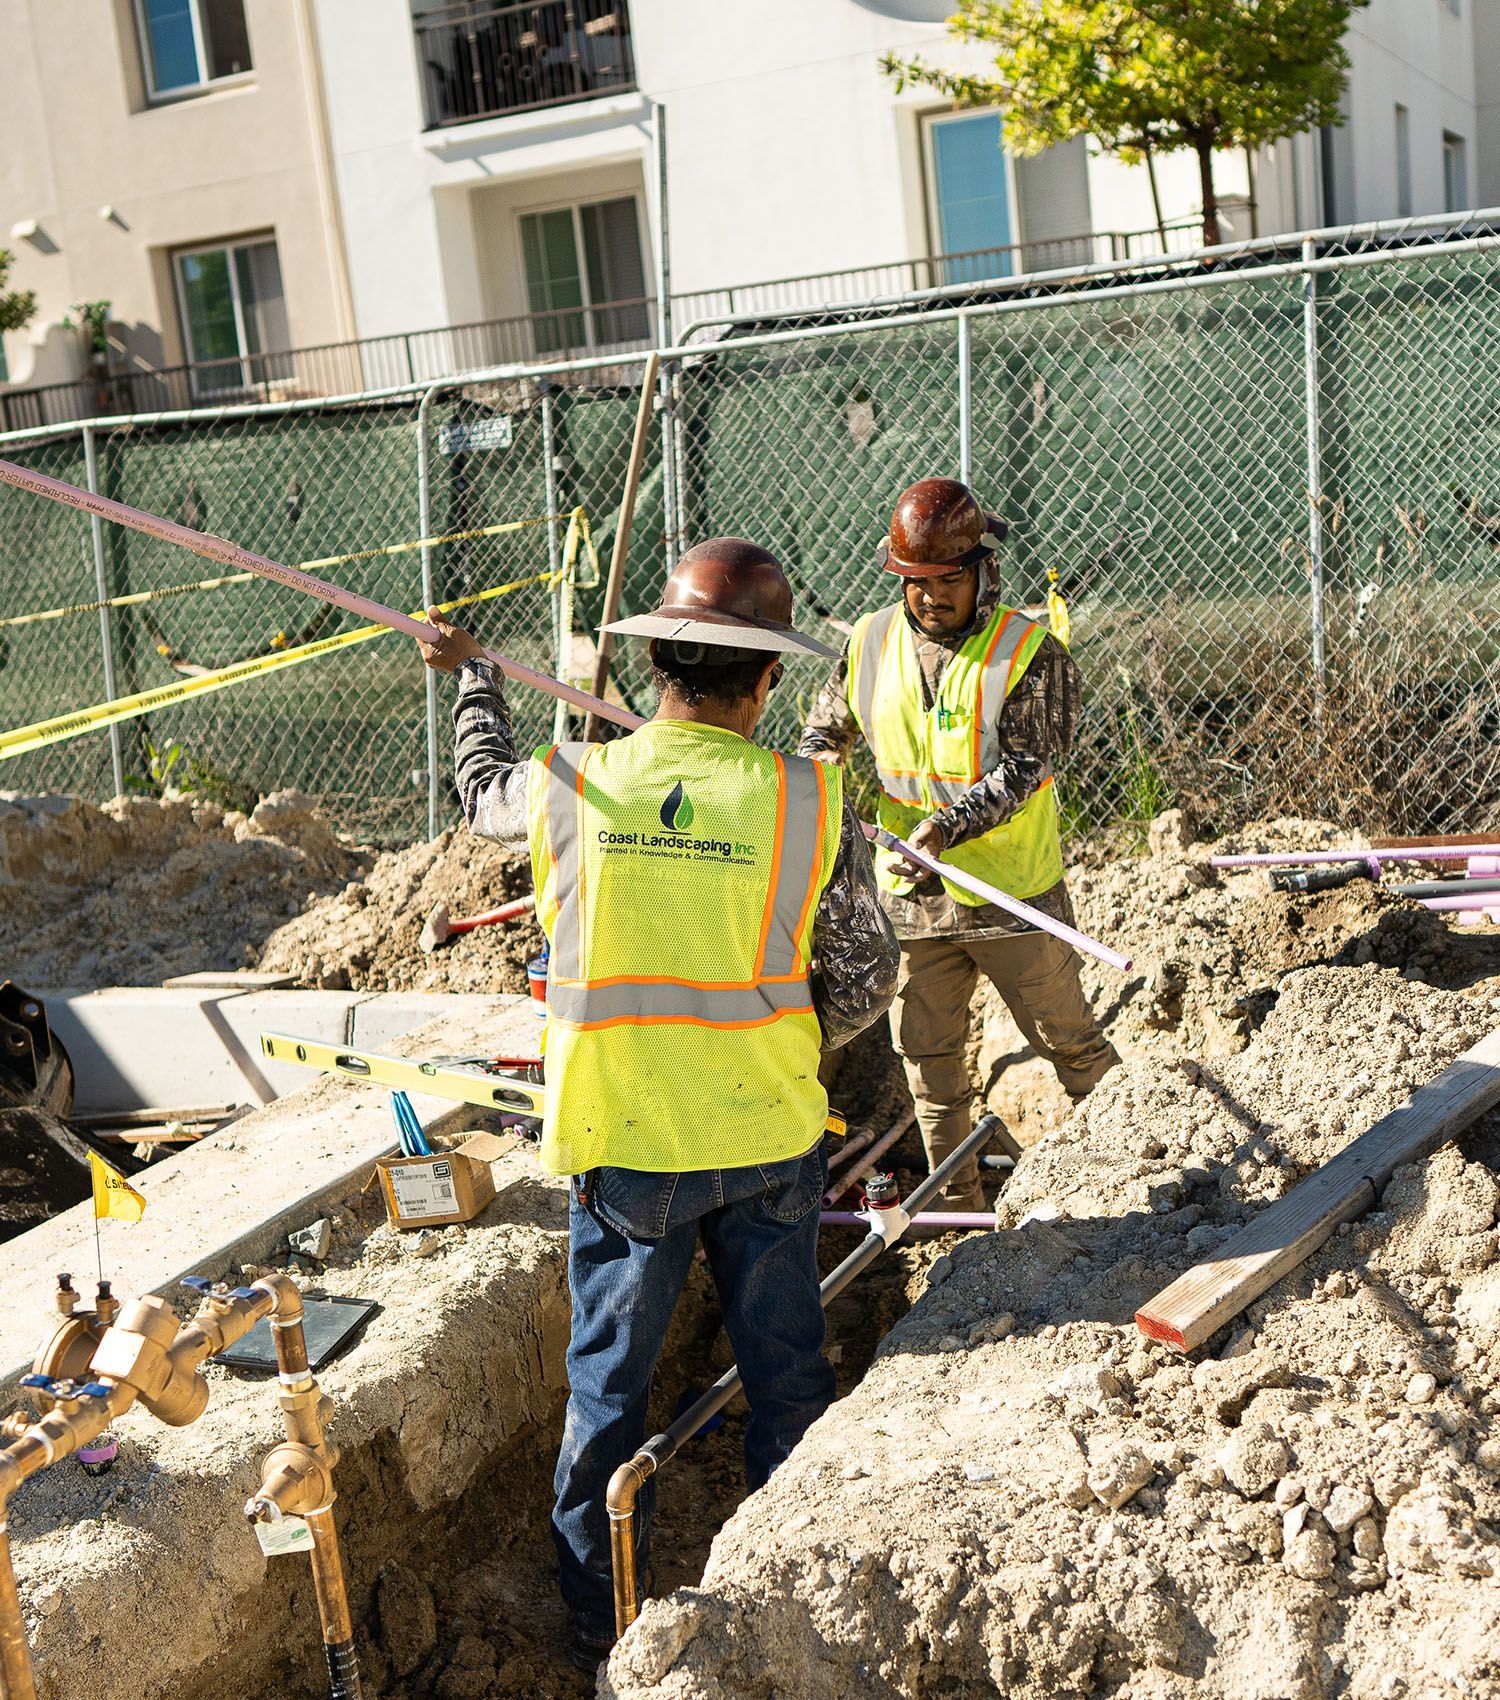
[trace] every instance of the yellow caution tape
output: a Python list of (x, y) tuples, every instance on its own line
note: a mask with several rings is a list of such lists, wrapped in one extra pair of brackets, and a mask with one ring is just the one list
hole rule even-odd
[(1056, 587), (1059, 579), (1058, 569), (1048, 569), (1049, 586), (1046, 595), (1049, 628), (1054, 636), (1065, 646), (1069, 644), (1071, 631), (1070, 614), (1066, 601)]
[[(580, 508), (567, 515), (548, 515), (456, 532), (296, 563), (299, 570), (314, 571), (363, 560), (458, 542), (501, 535), (568, 518), (570, 532), (581, 519), (587, 537), (587, 521)], [(237, 573), (95, 601), (74, 604), (0, 619), (0, 628), (16, 627), (104, 609), (138, 606), (195, 592), (255, 581), (259, 574)], [(599, 566), (590, 535), (586, 543), (595, 575)]]
[[(214, 691), (275, 672), (392, 632), (388, 626), (372, 625), (269, 655), (253, 658), (176, 683), (159, 687), (0, 734), (0, 761), (38, 749)], [(532, 584), (557, 582), (570, 570), (567, 560), (562, 568), (436, 605), (443, 612), (495, 599)], [(426, 609), (417, 609), (412, 617), (425, 618)], [(579, 530), (580, 543), (587, 522)]]

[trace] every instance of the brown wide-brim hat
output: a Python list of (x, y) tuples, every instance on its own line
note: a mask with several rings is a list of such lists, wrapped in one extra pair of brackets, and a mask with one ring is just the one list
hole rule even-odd
[(741, 538), (720, 538), (699, 544), (681, 558), (663, 589), (662, 601), (656, 610), (603, 624), (598, 630), (616, 635), (833, 659), (840, 653), (792, 626), (792, 590), (779, 563), (766, 550)]

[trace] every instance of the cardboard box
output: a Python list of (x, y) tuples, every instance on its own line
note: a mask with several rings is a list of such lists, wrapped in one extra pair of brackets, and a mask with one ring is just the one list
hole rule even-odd
[(471, 1221), (497, 1195), (490, 1164), (518, 1146), (519, 1139), (480, 1133), (464, 1135), (455, 1146), (424, 1157), (393, 1157), (378, 1159), (376, 1172), (386, 1204), (388, 1219), (395, 1228), (407, 1229)]

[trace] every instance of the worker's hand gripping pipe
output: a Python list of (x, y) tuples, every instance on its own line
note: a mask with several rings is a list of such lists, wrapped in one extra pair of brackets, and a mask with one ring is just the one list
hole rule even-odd
[[(183, 547), (217, 562), (259, 575), (329, 603), (366, 620), (428, 643), (440, 636), (433, 626), (297, 568), (283, 565), (224, 540), (0, 459), (0, 482)], [(865, 832), (883, 846), (961, 886), (1032, 925), (1125, 973), (1131, 966), (1130, 959), (947, 862), (923, 854), (885, 830), (867, 825)], [(482, 653), (507, 677), (632, 730), (645, 722), (636, 714), (487, 649)]]
[[(617, 1634), (623, 1635), (639, 1614), (636, 1562), (635, 1508), (640, 1489), (685, 1443), (741, 1389), (738, 1367), (732, 1367), (688, 1410), (667, 1429), (647, 1441), (634, 1456), (615, 1471), (607, 1487), (606, 1508), (609, 1521)], [(976, 1155), (1004, 1129), (999, 1117), (986, 1114), (968, 1137), (914, 1189), (904, 1203), (888, 1214), (892, 1226), (899, 1210), (904, 1226), (942, 1189), (948, 1178), (972, 1155)], [(900, 1235), (883, 1232), (884, 1220), (873, 1225), (869, 1234), (821, 1283), (820, 1296), (824, 1309)]]
[[(311, 1385), (302, 1333), (301, 1293), (286, 1276), (270, 1275), (249, 1286), (232, 1288), (190, 1277), (187, 1284), (203, 1296), (197, 1315), (180, 1328), (167, 1301), (150, 1294), (124, 1306), (103, 1333), (88, 1365), (87, 1380), (38, 1372), (22, 1379), (42, 1412), (37, 1421), (9, 1420), (2, 1431), (9, 1438), (0, 1451), (0, 1700), (36, 1700), (35, 1680), (5, 1531), (10, 1497), (26, 1479), (92, 1441), (138, 1401), (169, 1426), (186, 1426), (202, 1415), (210, 1395), (201, 1364), (245, 1335), (264, 1315), (283, 1325), (276, 1333), (284, 1406), (295, 1382)], [(329, 1596), (343, 1600), (342, 1576), (329, 1512), (325, 1529), (312, 1518), (314, 1573), (322, 1610), (328, 1571), (337, 1579)], [(357, 1675), (352, 1686), (334, 1687), (334, 1700), (359, 1696)], [(324, 1610), (325, 1640), (337, 1614)], [(342, 1616), (346, 1639), (351, 1639), (346, 1602)]]

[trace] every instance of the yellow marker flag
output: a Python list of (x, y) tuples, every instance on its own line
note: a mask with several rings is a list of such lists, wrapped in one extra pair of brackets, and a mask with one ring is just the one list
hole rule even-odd
[(131, 1221), (139, 1221), (146, 1207), (147, 1200), (127, 1183), (125, 1177), (95, 1152), (89, 1152), (89, 1159), (93, 1190), (94, 1212), (96, 1218), (113, 1217)]

